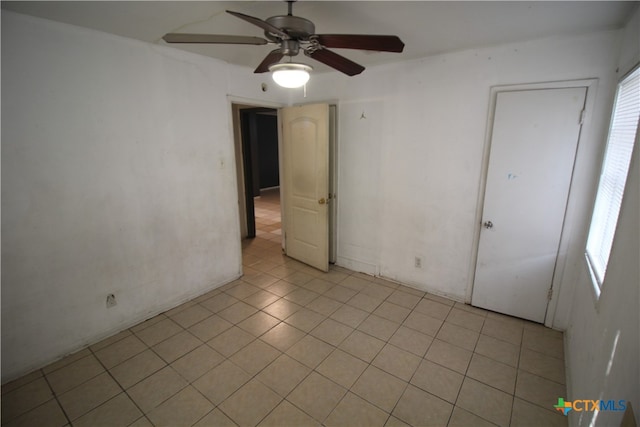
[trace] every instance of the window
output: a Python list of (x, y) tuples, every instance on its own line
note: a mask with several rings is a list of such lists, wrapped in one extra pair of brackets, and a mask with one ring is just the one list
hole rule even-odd
[(622, 80), (618, 87), (609, 132), (608, 139), (586, 246), (586, 257), (594, 282), (594, 288), (598, 297), (604, 281), (622, 200), (630, 162), (636, 137), (640, 112), (640, 66)]

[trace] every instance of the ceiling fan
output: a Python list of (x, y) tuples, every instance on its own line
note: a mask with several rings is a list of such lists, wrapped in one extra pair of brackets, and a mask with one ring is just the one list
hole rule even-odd
[(338, 48), (390, 52), (402, 52), (405, 44), (395, 35), (322, 34), (315, 34), (315, 24), (308, 19), (292, 15), (292, 4), (297, 0), (288, 0), (288, 14), (274, 16), (264, 20), (237, 12), (225, 11), (236, 17), (244, 20), (263, 29), (266, 38), (246, 36), (203, 34), (169, 33), (162, 37), (168, 43), (236, 44), (256, 45), (275, 44), (280, 46), (276, 49), (271, 51), (255, 69), (253, 73), (263, 73), (272, 70), (277, 63), (285, 56), (294, 57), (302, 50), (305, 55), (350, 76), (355, 76), (366, 68), (326, 48)]

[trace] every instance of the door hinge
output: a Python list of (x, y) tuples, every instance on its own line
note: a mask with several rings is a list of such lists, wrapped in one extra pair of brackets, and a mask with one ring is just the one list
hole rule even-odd
[(547, 300), (550, 301), (551, 301), (553, 293), (553, 288), (551, 288), (553, 287), (549, 288), (547, 296)]
[(586, 114), (586, 109), (583, 109), (580, 114), (579, 121), (579, 125), (585, 124), (584, 123), (584, 122)]

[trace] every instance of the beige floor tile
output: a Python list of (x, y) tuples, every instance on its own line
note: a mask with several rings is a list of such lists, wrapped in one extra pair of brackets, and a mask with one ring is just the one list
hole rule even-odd
[(436, 319), (421, 313), (413, 311), (407, 318), (402, 325), (423, 333), (433, 337), (435, 337), (443, 322), (442, 320)]
[[(95, 353), (99, 350), (133, 334), (130, 330), (124, 330), (97, 343), (90, 346), (91, 351)], [(147, 323), (146, 321), (142, 324)]]
[(230, 295), (240, 300), (243, 300), (248, 297), (260, 291), (260, 288), (245, 282), (241, 281), (238, 284), (231, 288), (224, 291), (225, 293)]
[(367, 312), (357, 308), (345, 304), (337, 310), (331, 314), (331, 318), (337, 321), (345, 324), (353, 328), (355, 328), (361, 324), (369, 315)]
[(564, 385), (557, 383), (518, 369), (516, 384), (515, 396), (549, 410), (553, 410), (553, 405), (557, 403), (557, 397), (566, 396), (566, 389)]
[(458, 309), (454, 307), (447, 316), (446, 321), (454, 324), (474, 331), (479, 333), (482, 330), (485, 319), (485, 317), (463, 310)]
[(282, 353), (273, 347), (257, 339), (233, 355), (229, 360), (230, 360), (251, 375), (255, 375), (277, 358)]
[(553, 412), (542, 408), (533, 404), (520, 399), (516, 397), (514, 400), (512, 417), (511, 418), (511, 427), (536, 427), (540, 426), (555, 427), (564, 427), (568, 426), (568, 417), (564, 416), (559, 412)]
[(255, 426), (264, 418), (282, 401), (282, 397), (277, 394), (256, 380), (251, 380), (223, 402), (219, 407), (228, 417), (241, 426)]
[(347, 304), (353, 307), (358, 308), (369, 313), (371, 313), (382, 303), (383, 299), (370, 296), (360, 292), (347, 301), (346, 304)]
[(216, 315), (213, 315), (204, 320), (197, 323), (188, 328), (188, 331), (198, 338), (203, 341), (208, 341), (225, 331), (233, 326), (232, 324)]
[(564, 359), (564, 345), (562, 335), (561, 333), (547, 328), (543, 329), (537, 328), (525, 327), (523, 335), (522, 347), (556, 358), (560, 359)]
[(326, 274), (322, 276), (322, 280), (328, 281), (334, 284), (338, 284), (348, 277), (351, 274), (342, 271), (334, 270), (332, 267), (331, 270)]
[(565, 369), (563, 360), (543, 354), (525, 347), (523, 347), (520, 358), (519, 368), (523, 370), (561, 384), (565, 384)]
[(149, 412), (158, 405), (182, 389), (187, 386), (187, 382), (174, 370), (170, 367), (166, 367), (143, 380), (129, 389), (128, 393), (131, 398), (145, 414)]
[(282, 297), (287, 300), (303, 306), (309, 303), (319, 296), (321, 295), (304, 288), (300, 288)]
[(261, 309), (271, 304), (279, 299), (280, 297), (268, 291), (261, 290), (247, 298), (243, 299), (243, 303), (244, 302), (258, 309)]
[(463, 383), (457, 400), (456, 405), (484, 419), (492, 422), (500, 426), (508, 426), (510, 421), (513, 396), (469, 378), (465, 378)]
[(263, 311), (280, 320), (284, 320), (300, 309), (302, 309), (302, 306), (281, 298), (263, 309)]
[(452, 411), (453, 405), (414, 386), (409, 385), (391, 414), (407, 424), (415, 426), (446, 426)]
[(313, 369), (318, 365), (333, 351), (335, 347), (310, 335), (307, 335), (291, 347), (286, 353), (286, 354), (302, 363), (303, 364)]
[(164, 319), (136, 333), (136, 336), (142, 340), (146, 345), (150, 347), (159, 343), (183, 330), (178, 324), (167, 318)]
[(287, 398), (287, 400), (306, 413), (310, 415), (316, 420), (322, 423), (325, 419), (337, 405), (346, 393), (346, 389), (313, 371), (308, 377), (293, 390)]
[(501, 321), (491, 318), (487, 318), (484, 323), (482, 330), (482, 334), (490, 336), (510, 343), (515, 345), (520, 346), (522, 340), (523, 328), (522, 324), (519, 324), (507, 321)]
[[(108, 346), (96, 352), (95, 355), (106, 368), (109, 369), (147, 349), (147, 345), (141, 341), (138, 337), (131, 335)], [(150, 329), (155, 327), (153, 325)]]
[(401, 289), (396, 289), (387, 299), (387, 301), (406, 308), (410, 309), (414, 309), (421, 299), (422, 297), (408, 293)]
[(325, 421), (324, 425), (331, 427), (331, 426), (340, 427), (347, 425), (355, 427), (371, 427), (378, 426), (383, 427), (389, 416), (389, 415), (375, 406), (369, 403), (363, 399), (352, 393), (347, 393), (345, 396)]
[(260, 339), (281, 351), (285, 351), (298, 341), (304, 337), (306, 333), (294, 327), (283, 322), (277, 325), (261, 336)]
[(421, 360), (418, 356), (389, 344), (387, 344), (378, 354), (371, 364), (376, 367), (405, 381), (409, 381), (419, 365)]
[[(327, 280), (329, 273), (321, 275), (321, 278), (315, 278), (303, 285), (304, 288), (314, 292), (318, 294), (323, 294), (335, 286), (334, 282)], [(341, 274), (340, 272), (336, 274)]]
[(417, 355), (423, 357), (434, 339), (427, 335), (410, 328), (403, 326), (401, 326), (390, 339), (389, 342), (397, 347)]
[(324, 293), (324, 296), (340, 302), (345, 303), (358, 293), (356, 290), (352, 289), (342, 286), (342, 281), (340, 285), (336, 286)]
[(209, 346), (226, 357), (229, 357), (254, 340), (254, 336), (236, 326), (234, 326), (207, 342)]
[(203, 344), (203, 342), (187, 331), (183, 331), (154, 346), (153, 350), (168, 363), (172, 362), (183, 356)]
[(220, 293), (200, 303), (204, 307), (213, 313), (217, 313), (234, 304), (238, 302), (239, 300), (230, 295), (224, 293)]
[(161, 359), (158, 355), (151, 350), (146, 350), (113, 368), (109, 371), (115, 379), (125, 391), (135, 384), (166, 366), (166, 362)]
[(373, 314), (394, 322), (398, 323), (402, 323), (406, 318), (410, 314), (411, 310), (401, 306), (385, 301), (383, 301), (373, 313)]
[(308, 415), (287, 401), (280, 402), (280, 404), (257, 426), (262, 427), (281, 427), (285, 426), (306, 427), (320, 427), (320, 424)]
[(257, 312), (256, 308), (250, 305), (240, 301), (218, 312), (219, 316), (231, 323), (236, 324), (244, 320), (252, 315)]
[(495, 360), (513, 367), (517, 367), (519, 362), (520, 352), (520, 347), (505, 341), (482, 334), (481, 334), (475, 349), (475, 352)]
[(346, 287), (355, 291), (358, 292), (368, 286), (371, 282), (356, 273), (350, 276), (341, 282), (341, 286)]
[(76, 420), (73, 425), (79, 427), (98, 427), (125, 426), (130, 424), (135, 421), (143, 415), (130, 398), (125, 393), (121, 393), (83, 416)]
[(467, 371), (467, 376), (474, 379), (510, 394), (514, 393), (516, 377), (516, 369), (512, 367), (478, 354), (474, 354)]
[(220, 427), (237, 427), (237, 424), (230, 419), (223, 413), (218, 409), (216, 408), (196, 423), (193, 427), (213, 427), (211, 426)]
[(472, 352), (437, 339), (435, 339), (431, 345), (425, 356), (425, 358), (462, 374), (465, 374), (470, 361), (471, 360)]
[(189, 382), (193, 382), (198, 378), (221, 363), (225, 360), (224, 356), (212, 349), (207, 345), (202, 345), (172, 363), (171, 367)]
[(464, 376), (456, 372), (435, 363), (423, 359), (420, 365), (411, 379), (410, 383), (419, 388), (425, 391), (451, 403), (455, 403), (464, 378)]
[[(454, 409), (448, 424), (447, 427), (495, 427), (495, 424), (481, 418), (457, 406)], [(540, 425), (536, 427), (543, 427), (543, 425)]]
[(287, 396), (312, 370), (284, 353), (272, 363), (260, 372), (256, 377), (260, 381), (283, 397)]
[(454, 308), (473, 313), (481, 316), (486, 318), (490, 312), (490, 311), (476, 307), (472, 306), (472, 305), (460, 302), (456, 302), (455, 301)]
[(351, 389), (351, 391), (371, 403), (390, 414), (406, 388), (407, 383), (373, 366), (369, 366), (358, 379)]
[(306, 332), (310, 332), (313, 329), (325, 319), (326, 317), (314, 311), (304, 308), (301, 309), (290, 316), (285, 320), (286, 323)]
[(257, 337), (263, 334), (276, 325), (281, 322), (280, 320), (261, 311), (259, 311), (241, 322), (237, 326), (253, 335), (253, 336)]
[(359, 325), (357, 329), (361, 331), (384, 341), (387, 342), (400, 326), (400, 324), (383, 318), (376, 315), (372, 314)]
[(390, 416), (385, 425), (385, 427), (411, 427), (406, 423), (393, 416)]
[(166, 319), (168, 317), (164, 314), (159, 314), (136, 325), (130, 328), (130, 332), (137, 333), (149, 327)]
[(435, 337), (441, 340), (465, 349), (472, 351), (474, 350), (479, 337), (479, 333), (473, 331), (460, 326), (458, 326), (447, 321), (445, 321)]
[[(265, 290), (279, 297), (283, 297), (292, 292), (296, 290), (300, 289), (300, 287), (292, 283), (283, 280), (279, 280), (271, 285)], [(295, 273), (295, 270), (291, 270), (291, 274)]]
[(191, 426), (197, 421), (214, 409), (214, 406), (192, 386), (188, 386), (164, 402), (159, 405), (147, 415), (155, 427), (162, 427)]
[(348, 336), (352, 333), (354, 329), (332, 319), (326, 319), (309, 333), (313, 336), (332, 345), (337, 346)]
[[(44, 369), (39, 369), (21, 377), (17, 378), (2, 385), (1, 390), (2, 395), (15, 390), (23, 386), (44, 376)], [(90, 352), (84, 354), (89, 356)]]
[(245, 274), (242, 278), (242, 280), (263, 289), (265, 289), (272, 284), (278, 281), (278, 278), (266, 273), (258, 272), (255, 274)]
[(312, 280), (315, 276), (300, 271), (296, 271), (282, 279), (297, 286), (301, 286)]
[(339, 348), (354, 356), (358, 357), (366, 362), (371, 362), (379, 352), (385, 345), (384, 341), (383, 341), (357, 330), (350, 335), (340, 344)]
[(414, 310), (421, 313), (440, 320), (445, 320), (452, 308), (450, 305), (445, 304), (426, 298), (424, 298), (419, 301)]
[(250, 375), (228, 360), (224, 362), (208, 372), (193, 383), (193, 386), (212, 402), (217, 405), (223, 401), (248, 381), (251, 379)]
[(30, 427), (34, 426), (41, 427), (61, 427), (69, 424), (62, 409), (55, 399), (51, 399), (45, 403), (36, 407), (21, 415), (6, 424), (4, 422), (4, 413), (3, 416), (3, 421), (2, 425), (6, 427)]
[(365, 294), (378, 299), (384, 300), (390, 296), (393, 292), (395, 288), (392, 288), (383, 284), (379, 284), (375, 282), (375, 277), (371, 284), (361, 290), (361, 293)]
[(345, 304), (336, 300), (323, 295), (315, 299), (306, 305), (307, 308), (326, 316), (329, 316)]
[(101, 363), (91, 354), (46, 375), (47, 381), (57, 396), (75, 387), (104, 372), (105, 370)]
[(96, 408), (122, 391), (118, 384), (113, 380), (109, 374), (104, 373), (61, 395), (58, 399), (60, 404), (71, 421), (73, 421), (90, 411)]
[(202, 306), (197, 304), (179, 312), (170, 318), (179, 325), (184, 328), (188, 328), (193, 325), (213, 315), (211, 312)]
[(335, 349), (315, 370), (338, 384), (346, 388), (350, 388), (357, 379), (367, 367), (367, 363), (341, 350)]
[(426, 292), (423, 292), (423, 297), (444, 304), (448, 305), (453, 307), (455, 305), (454, 301), (445, 297)]

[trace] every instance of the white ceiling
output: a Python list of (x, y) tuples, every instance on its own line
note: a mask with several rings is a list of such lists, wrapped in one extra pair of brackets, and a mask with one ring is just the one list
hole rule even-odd
[[(294, 4), (293, 13), (315, 22), (316, 33), (397, 34), (406, 45), (403, 53), (383, 53), (336, 49), (335, 51), (365, 66), (428, 56), (434, 54), (553, 36), (570, 35), (622, 27), (639, 2), (589, 1), (557, 1), (553, 2), (523, 1), (510, 2), (456, 1), (311, 1), (301, 0)], [(263, 36), (262, 29), (225, 13), (226, 9), (265, 19), (270, 16), (287, 14), (287, 3), (280, 1), (115, 1), (111, 2), (93, 1), (30, 1), (8, 2), (2, 1), (2, 9), (9, 10), (115, 34), (152, 43), (165, 44), (161, 37), (167, 32), (181, 32)], [(227, 62), (255, 68), (274, 46), (228, 45), (171, 45), (177, 48), (221, 59)], [(326, 71), (328, 68), (300, 54), (297, 61), (309, 63), (318, 71)]]

